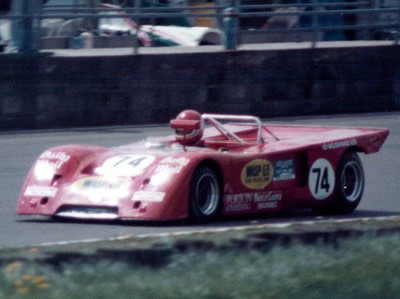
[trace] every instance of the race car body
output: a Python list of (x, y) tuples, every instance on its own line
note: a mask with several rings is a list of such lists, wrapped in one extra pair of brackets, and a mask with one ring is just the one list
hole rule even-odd
[(171, 126), (176, 132), (175, 136), (168, 136), (112, 148), (78, 145), (66, 145), (49, 149), (39, 156), (30, 171), (21, 192), (17, 207), (17, 213), (90, 219), (171, 220), (189, 217), (201, 221), (207, 221), (221, 215), (268, 212), (288, 209), (311, 208), (321, 212), (348, 213), (354, 210), (361, 199), (365, 182), (362, 164), (356, 152), (368, 154), (378, 151), (389, 133), (387, 129), (295, 126), (262, 124), (258, 118), (249, 116), (203, 114), (196, 118), (185, 119), (192, 111), (182, 111), (183, 116), (171, 121)]

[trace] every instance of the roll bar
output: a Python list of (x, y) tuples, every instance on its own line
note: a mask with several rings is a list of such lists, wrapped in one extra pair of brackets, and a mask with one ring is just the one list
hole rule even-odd
[(258, 126), (257, 139), (257, 143), (263, 143), (261, 132), (262, 132), (262, 123), (258, 117), (245, 115), (244, 116), (240, 115), (236, 115), (214, 114), (202, 114), (202, 121), (208, 121), (212, 125), (223, 135), (229, 140), (229, 135), (230, 136), (240, 143), (244, 144), (246, 142), (238, 136), (227, 128), (222, 125), (218, 120), (228, 120), (242, 122), (246, 122), (254, 123)]

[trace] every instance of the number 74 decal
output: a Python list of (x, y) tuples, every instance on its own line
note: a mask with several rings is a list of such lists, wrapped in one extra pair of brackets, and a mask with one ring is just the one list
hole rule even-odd
[(320, 158), (313, 163), (309, 173), (309, 189), (314, 198), (318, 200), (322, 200), (325, 199), (331, 195), (334, 189), (335, 183), (335, 174), (332, 165), (326, 159)]
[(120, 155), (112, 157), (106, 160), (102, 166), (96, 169), (97, 174), (116, 176), (136, 176), (142, 174), (145, 169), (152, 164), (156, 157), (149, 155), (135, 154), (137, 155)]

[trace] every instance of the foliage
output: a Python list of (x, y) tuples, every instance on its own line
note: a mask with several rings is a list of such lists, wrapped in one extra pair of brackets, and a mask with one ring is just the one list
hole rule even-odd
[(400, 290), (400, 281), (395, 278), (400, 277), (400, 234), (395, 233), (387, 236), (366, 235), (358, 238), (339, 240), (335, 245), (322, 242), (308, 244), (297, 242), (286, 244), (276, 244), (266, 249), (232, 249), (211, 248), (207, 250), (194, 248), (184, 251), (174, 251), (167, 263), (151, 266), (136, 260), (129, 263), (102, 258), (95, 263), (92, 258), (86, 261), (81, 259), (62, 262), (59, 267), (41, 263), (40, 260), (9, 260), (0, 267), (0, 298), (86, 298), (154, 298), (382, 298), (397, 298)]

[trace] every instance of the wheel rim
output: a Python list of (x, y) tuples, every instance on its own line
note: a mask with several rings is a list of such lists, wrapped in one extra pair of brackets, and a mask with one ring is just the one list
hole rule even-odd
[(214, 213), (218, 205), (219, 195), (219, 190), (218, 183), (216, 179), (213, 175), (209, 174), (203, 174), (199, 179), (196, 186), (196, 202), (199, 209), (203, 215), (210, 215)]
[(347, 200), (353, 202), (359, 198), (361, 193), (363, 189), (363, 173), (361, 168), (359, 164), (353, 161), (350, 161), (344, 166), (342, 174), (342, 183), (343, 193)]

